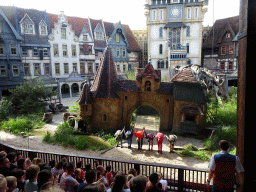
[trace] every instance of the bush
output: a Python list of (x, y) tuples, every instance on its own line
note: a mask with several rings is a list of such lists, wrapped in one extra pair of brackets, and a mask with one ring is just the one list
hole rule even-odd
[(194, 146), (194, 145), (190, 143), (190, 144), (187, 145), (183, 148), (193, 151), (198, 151), (198, 148)]
[(33, 127), (33, 125), (31, 121), (30, 121), (26, 118), (13, 118), (9, 120), (4, 122), (1, 127), (2, 130), (6, 131), (19, 135), (20, 135), (22, 131), (23, 132), (27, 134), (29, 133), (29, 132)]
[(6, 120), (13, 115), (13, 111), (14, 109), (11, 102), (7, 100), (7, 99), (3, 97), (2, 100), (1, 102), (0, 100), (0, 121)]
[(51, 143), (52, 141), (51, 136), (49, 131), (47, 131), (47, 132), (43, 139), (43, 142), (47, 143)]
[(191, 157), (195, 156), (194, 152), (188, 149), (184, 149), (186, 150), (183, 150), (179, 153), (182, 155), (186, 157)]

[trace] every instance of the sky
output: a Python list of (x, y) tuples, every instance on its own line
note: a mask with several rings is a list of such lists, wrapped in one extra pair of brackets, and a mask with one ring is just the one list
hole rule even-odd
[[(128, 24), (132, 30), (142, 29), (146, 29), (146, 19), (144, 15), (144, 8), (145, 0), (71, 0), (67, 1), (59, 0), (44, 0), (40, 1), (30, 0), (9, 0), (7, 1), (2, 1), (0, 5), (7, 5), (12, 6), (12, 5), (23, 8), (32, 8), (40, 10), (45, 10), (49, 13), (56, 14), (60, 14), (60, 11), (64, 11), (67, 16), (75, 16), (84, 18), (101, 19), (105, 21), (115, 23), (121, 21), (122, 24)], [(213, 1), (214, 1), (214, 20), (224, 18), (235, 16), (239, 14), (239, 8), (240, 0), (214, 0), (209, 0), (208, 11), (205, 15), (203, 25), (205, 26), (209, 25), (212, 26), (213, 20)]]

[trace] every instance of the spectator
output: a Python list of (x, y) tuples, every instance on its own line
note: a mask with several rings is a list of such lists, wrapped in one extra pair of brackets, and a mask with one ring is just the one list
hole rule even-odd
[(18, 170), (14, 172), (15, 177), (16, 175), (17, 181), (17, 188), (20, 190), (24, 191), (25, 179), (24, 174), (25, 176), (25, 172), (22, 170)]
[(129, 188), (130, 185), (130, 181), (135, 177), (131, 174), (128, 174), (127, 177), (127, 185)]
[(138, 175), (136, 170), (133, 168), (131, 168), (128, 173), (128, 174), (132, 174), (134, 177)]
[(7, 192), (8, 188), (7, 185), (7, 181), (5, 177), (3, 176), (5, 175), (0, 174), (0, 191), (3, 192)]
[(76, 168), (80, 168), (81, 172), (81, 175), (80, 176), (83, 181), (85, 178), (85, 174), (82, 167), (82, 161), (79, 162), (77, 162), (76, 167)]
[(0, 154), (0, 158), (6, 158), (7, 157), (7, 153), (5, 151), (1, 151)]
[(73, 172), (74, 174), (75, 166), (73, 162), (69, 162), (71, 163), (68, 163), (67, 168), (67, 172), (64, 172), (61, 177), (60, 184), (61, 187), (64, 187), (64, 190), (67, 191), (72, 192), (76, 192), (77, 190), (77, 186), (78, 188), (79, 184), (76, 179), (72, 177)]
[(56, 166), (56, 161), (54, 160), (51, 160), (49, 163), (49, 167), (50, 165), (52, 169), (53, 168)]
[(51, 171), (47, 169), (43, 169), (45, 170), (40, 171), (38, 175), (38, 190), (40, 191), (46, 189), (47, 189), (53, 185), (54, 183), (54, 179), (53, 175)]
[(8, 176), (7, 178), (6, 176), (7, 184), (8, 189), (9, 187), (8, 192), (19, 192), (19, 189), (17, 187), (17, 178), (14, 176)]
[(160, 178), (159, 177), (157, 173), (154, 173), (149, 176), (149, 182), (150, 180), (149, 185), (148, 187), (147, 185), (147, 190), (145, 191), (150, 192), (164, 192), (164, 190), (159, 187), (158, 186)]
[(164, 180), (161, 173), (157, 173), (160, 179), (159, 183), (162, 185), (162, 189), (165, 191), (167, 191), (167, 180)]
[(112, 183), (114, 179), (112, 171), (111, 165), (108, 165), (106, 168), (106, 177), (105, 175), (107, 182), (106, 187), (109, 187), (111, 183)]
[(32, 163), (30, 159), (28, 158), (26, 158), (25, 161), (25, 167), (24, 167), (26, 171), (26, 168), (32, 165)]
[(39, 166), (37, 165), (33, 165), (31, 166), (26, 169), (25, 176), (26, 179), (25, 184), (25, 188), (24, 186), (25, 192), (33, 192), (38, 190), (37, 184), (37, 180), (38, 174), (40, 170)]
[(82, 190), (88, 185), (90, 185), (96, 182), (97, 180), (97, 171), (95, 170), (88, 170), (86, 173), (85, 177), (86, 181), (86, 183), (81, 183), (78, 188), (77, 191), (78, 192), (84, 191)]
[(52, 168), (52, 172), (54, 176), (55, 179), (57, 179), (61, 173), (62, 175), (63, 173), (63, 162), (61, 161), (57, 163), (55, 167)]
[(94, 185), (89, 185), (84, 188), (82, 192), (105, 192), (104, 187), (103, 188), (102, 184), (92, 184)]
[(130, 191), (133, 192), (146, 192), (147, 180), (148, 179), (144, 176), (140, 175), (135, 177), (130, 181)]
[(122, 172), (118, 172), (115, 177), (113, 183), (112, 188), (108, 189), (108, 191), (106, 192), (130, 192), (130, 189), (124, 189), (124, 188), (126, 184), (126, 177), (124, 173)]
[(25, 171), (25, 160), (26, 159), (22, 158), (18, 160), (17, 163), (17, 168), (14, 169), (14, 171), (19, 170)]
[(82, 182), (83, 184), (83, 179), (81, 177), (81, 169), (80, 168), (76, 168), (74, 172), (75, 176), (75, 178), (77, 181), (77, 182), (81, 184)]
[(63, 173), (62, 172), (59, 176), (58, 183), (60, 183), (60, 180), (62, 176), (64, 172), (67, 172), (67, 168), (68, 164), (69, 163), (63, 162)]
[(213, 177), (213, 191), (215, 192), (219, 191), (228, 192), (233, 192), (234, 190), (233, 186), (236, 182), (236, 180), (238, 181), (237, 186), (239, 187), (243, 185), (243, 174), (244, 170), (240, 162), (239, 157), (232, 155), (228, 153), (229, 145), (229, 143), (225, 140), (221, 140), (219, 143), (219, 147), (221, 151), (219, 154), (214, 154), (211, 158), (209, 165), (210, 172), (209, 173), (207, 183), (209, 186), (210, 182), (210, 181)]
[(23, 158), (21, 152), (17, 152), (16, 155), (16, 163), (14, 163), (16, 166), (19, 159)]
[(5, 176), (12, 176), (13, 174), (13, 172), (10, 168), (10, 163), (8, 158), (1, 158), (0, 161), (0, 174), (3, 174)]
[(18, 165), (15, 165), (17, 161), (15, 160), (17, 160), (16, 153), (14, 152), (10, 152), (12, 153), (8, 153), (7, 158), (9, 159), (10, 163), (10, 169), (12, 170), (18, 167), (16, 166)]

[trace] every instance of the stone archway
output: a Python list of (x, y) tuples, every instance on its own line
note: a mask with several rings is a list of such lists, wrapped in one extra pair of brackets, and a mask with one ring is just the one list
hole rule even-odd
[(79, 90), (79, 85), (77, 83), (73, 83), (71, 87), (72, 97), (74, 97), (78, 96)]
[(68, 84), (64, 84), (61, 86), (61, 90), (62, 98), (66, 98), (70, 97), (70, 88)]

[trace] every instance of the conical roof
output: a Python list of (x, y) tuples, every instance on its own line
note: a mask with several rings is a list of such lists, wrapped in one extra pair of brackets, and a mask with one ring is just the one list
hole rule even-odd
[(143, 78), (150, 78), (155, 79), (159, 81), (161, 80), (161, 71), (159, 70), (155, 70), (152, 64), (149, 62), (145, 67), (142, 71), (142, 69), (138, 70), (138, 73), (136, 78), (137, 80), (141, 80)]
[(103, 58), (99, 67), (92, 86), (91, 89), (92, 94), (93, 92), (93, 97), (97, 97), (106, 98), (110, 97), (112, 98), (119, 97), (117, 93), (118, 83), (116, 68), (114, 62), (111, 49), (108, 46), (103, 53)]

